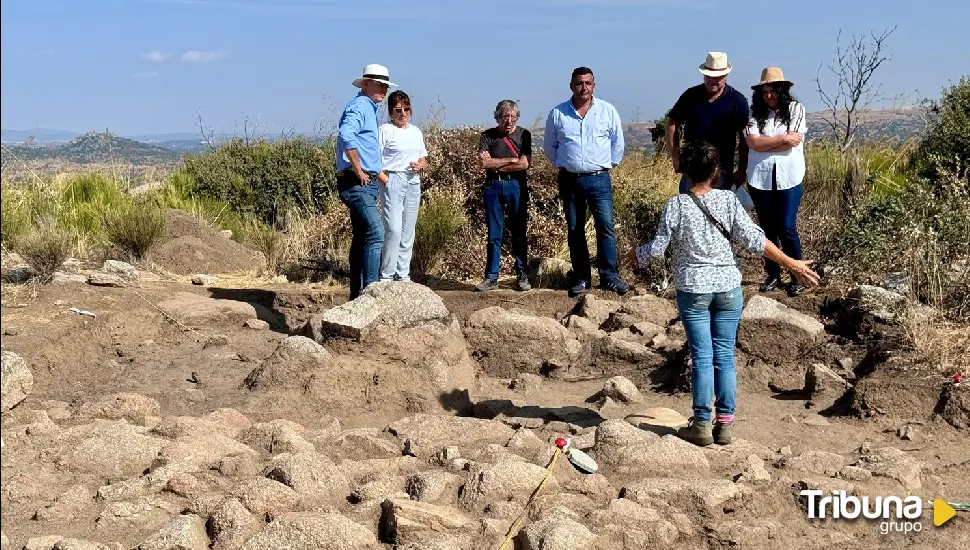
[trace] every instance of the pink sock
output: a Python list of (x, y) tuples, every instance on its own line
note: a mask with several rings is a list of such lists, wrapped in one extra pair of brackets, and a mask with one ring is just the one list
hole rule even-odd
[(734, 419), (734, 415), (728, 415), (716, 414), (716, 423), (723, 424), (727, 424), (733, 422)]

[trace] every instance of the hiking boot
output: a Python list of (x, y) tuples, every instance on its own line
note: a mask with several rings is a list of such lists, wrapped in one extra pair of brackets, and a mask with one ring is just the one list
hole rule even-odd
[(678, 429), (678, 436), (685, 440), (700, 446), (707, 446), (713, 443), (714, 439), (712, 433), (712, 425), (709, 423), (701, 423), (696, 421), (692, 416), (687, 426)]
[(728, 423), (718, 423), (716, 422), (713, 428), (713, 438), (715, 443), (719, 445), (727, 445), (731, 443), (734, 424), (735, 424), (733, 420)]
[(522, 273), (518, 275), (517, 284), (517, 289), (520, 291), (527, 291), (533, 289), (529, 281), (527, 273)]
[(490, 291), (499, 289), (498, 279), (485, 278), (480, 284), (475, 287), (475, 291), (481, 292)]
[(629, 285), (618, 278), (600, 284), (600, 288), (604, 290), (611, 291), (621, 296), (625, 295), (630, 289)]
[(588, 281), (580, 280), (575, 282), (569, 290), (568, 294), (570, 298), (576, 297), (584, 293), (590, 286)]
[(760, 289), (761, 292), (769, 292), (777, 289), (781, 283), (780, 278), (775, 275), (770, 275), (765, 278), (765, 281), (761, 284)]

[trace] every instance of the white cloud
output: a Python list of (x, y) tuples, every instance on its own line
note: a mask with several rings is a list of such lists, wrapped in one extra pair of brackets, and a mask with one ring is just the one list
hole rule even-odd
[(149, 61), (156, 62), (162, 62), (168, 59), (170, 56), (169, 54), (156, 50), (152, 50), (142, 55), (142, 59), (143, 58)]
[(133, 73), (132, 77), (138, 79), (149, 79), (158, 77), (159, 73), (155, 71), (148, 71), (146, 72), (139, 72)]
[(229, 52), (225, 50), (204, 51), (200, 50), (189, 50), (182, 54), (181, 59), (183, 62), (196, 63), (206, 63), (219, 61), (228, 57)]

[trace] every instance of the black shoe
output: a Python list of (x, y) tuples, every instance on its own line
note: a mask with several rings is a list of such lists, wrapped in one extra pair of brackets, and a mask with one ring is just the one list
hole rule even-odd
[(568, 293), (569, 297), (573, 298), (578, 296), (584, 293), (590, 286), (588, 281), (583, 280), (579, 280), (570, 288)]
[(480, 284), (475, 287), (475, 290), (481, 292), (490, 291), (499, 289), (499, 285), (497, 279), (493, 279), (485, 278)]
[(527, 273), (520, 273), (517, 280), (517, 289), (520, 291), (527, 291), (533, 289), (529, 281)]
[(601, 289), (614, 292), (620, 296), (624, 295), (629, 292), (630, 286), (618, 278), (612, 280), (601, 283), (600, 286)]
[(786, 288), (786, 291), (789, 296), (794, 297), (800, 295), (806, 291), (807, 287), (801, 284), (796, 281), (792, 281)]
[(772, 291), (777, 289), (781, 283), (780, 278), (775, 275), (768, 275), (760, 287), (760, 292), (767, 292)]

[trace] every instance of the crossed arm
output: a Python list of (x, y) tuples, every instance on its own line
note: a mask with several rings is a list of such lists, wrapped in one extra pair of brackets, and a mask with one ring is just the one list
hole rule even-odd
[(783, 152), (791, 149), (801, 143), (803, 136), (800, 132), (786, 132), (788, 133), (776, 136), (747, 135), (745, 139), (748, 146), (752, 149), (759, 152)]
[(488, 170), (496, 170), (504, 172), (521, 171), (528, 169), (530, 165), (530, 157), (527, 155), (521, 155), (517, 158), (492, 158), (488, 151), (481, 151), (478, 156), (479, 164), (484, 168)]

